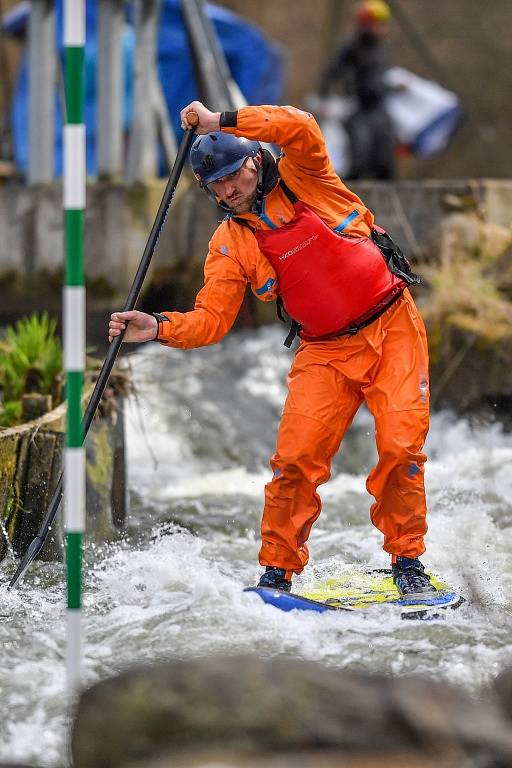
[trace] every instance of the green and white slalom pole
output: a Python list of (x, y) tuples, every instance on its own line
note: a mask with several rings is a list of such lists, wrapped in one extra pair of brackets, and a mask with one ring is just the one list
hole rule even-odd
[(70, 693), (75, 692), (80, 685), (81, 661), (82, 550), (85, 527), (85, 451), (83, 445), (83, 435), (81, 405), (85, 363), (84, 213), (85, 205), (85, 127), (83, 121), (84, 85), (85, 0), (65, 0), (64, 11), (65, 81), (66, 121), (64, 132), (64, 182), (65, 282), (63, 299), (64, 359), (67, 405), (66, 437), (64, 455), (64, 516), (66, 543), (67, 587), (67, 680)]

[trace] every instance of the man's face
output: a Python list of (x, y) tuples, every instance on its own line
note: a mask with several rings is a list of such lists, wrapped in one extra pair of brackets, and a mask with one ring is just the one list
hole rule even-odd
[(218, 198), (230, 208), (233, 213), (237, 214), (246, 213), (250, 211), (255, 201), (258, 176), (257, 167), (252, 157), (248, 157), (237, 171), (209, 184), (208, 186)]
[(374, 20), (366, 22), (362, 27), (363, 31), (366, 35), (376, 38), (384, 37), (388, 32), (389, 25), (383, 21)]

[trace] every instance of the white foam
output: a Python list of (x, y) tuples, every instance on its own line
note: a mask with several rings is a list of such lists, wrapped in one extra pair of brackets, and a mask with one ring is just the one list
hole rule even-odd
[[(258, 579), (259, 520), (264, 485), (270, 478), (269, 463), (291, 355), (283, 348), (281, 327), (201, 351), (184, 352), (148, 345), (136, 353), (135, 377), (140, 406), (129, 405), (127, 433), (130, 482), (143, 503), (137, 514), (137, 535), (109, 546), (87, 546), (84, 582), (84, 682), (88, 685), (136, 662), (212, 654), (219, 651), (256, 653), (266, 656), (288, 654), (338, 667), (401, 675), (419, 673), (453, 681), (476, 693), (509, 661), (511, 652), (512, 536), (512, 437), (495, 425), (474, 426), (449, 414), (435, 414), (427, 446), (426, 482), (430, 512), (425, 564), (473, 600), (438, 623), (402, 622), (391, 608), (364, 617), (344, 614), (282, 613), (241, 589)], [(0, 567), (0, 684), (4, 716), (0, 722), (0, 758), (57, 767), (66, 761), (67, 716), (65, 694), (65, 606), (63, 567), (35, 562), (20, 589), (7, 592), (5, 586), (14, 566), (11, 560)], [(295, 582), (300, 585), (354, 562), (380, 568), (388, 565), (380, 534), (369, 522), (370, 497), (365, 490), (366, 472), (341, 472), (320, 489), (325, 508), (311, 535), (311, 565)], [(355, 425), (369, 445), (374, 443), (371, 415), (361, 410)], [(191, 515), (190, 532), (173, 517), (181, 499)], [(212, 514), (216, 499), (229, 514)], [(158, 505), (158, 523), (151, 522), (149, 509)], [(208, 422), (208, 430), (201, 434), (201, 419)]]

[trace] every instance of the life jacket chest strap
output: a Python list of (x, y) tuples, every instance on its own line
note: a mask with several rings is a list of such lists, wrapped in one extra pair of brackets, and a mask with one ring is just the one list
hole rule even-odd
[(289, 318), (284, 308), (283, 300), (279, 295), (276, 300), (276, 309), (279, 320), (284, 323), (288, 322), (287, 317), (291, 322), (289, 332), (284, 342), (284, 346), (290, 348), (293, 341), (299, 333), (301, 329), (301, 324), (291, 318)]

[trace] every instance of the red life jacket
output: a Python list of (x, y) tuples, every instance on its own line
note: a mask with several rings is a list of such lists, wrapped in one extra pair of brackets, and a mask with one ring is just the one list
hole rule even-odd
[(295, 215), (291, 221), (273, 230), (258, 230), (254, 232), (260, 249), (275, 269), (278, 280), (278, 291), (287, 314), (301, 326), (301, 337), (310, 340), (353, 332), (375, 318), (394, 301), (407, 285), (404, 281), (390, 271), (381, 251), (370, 238), (339, 235), (328, 227), (314, 211), (300, 200), (294, 203)]

